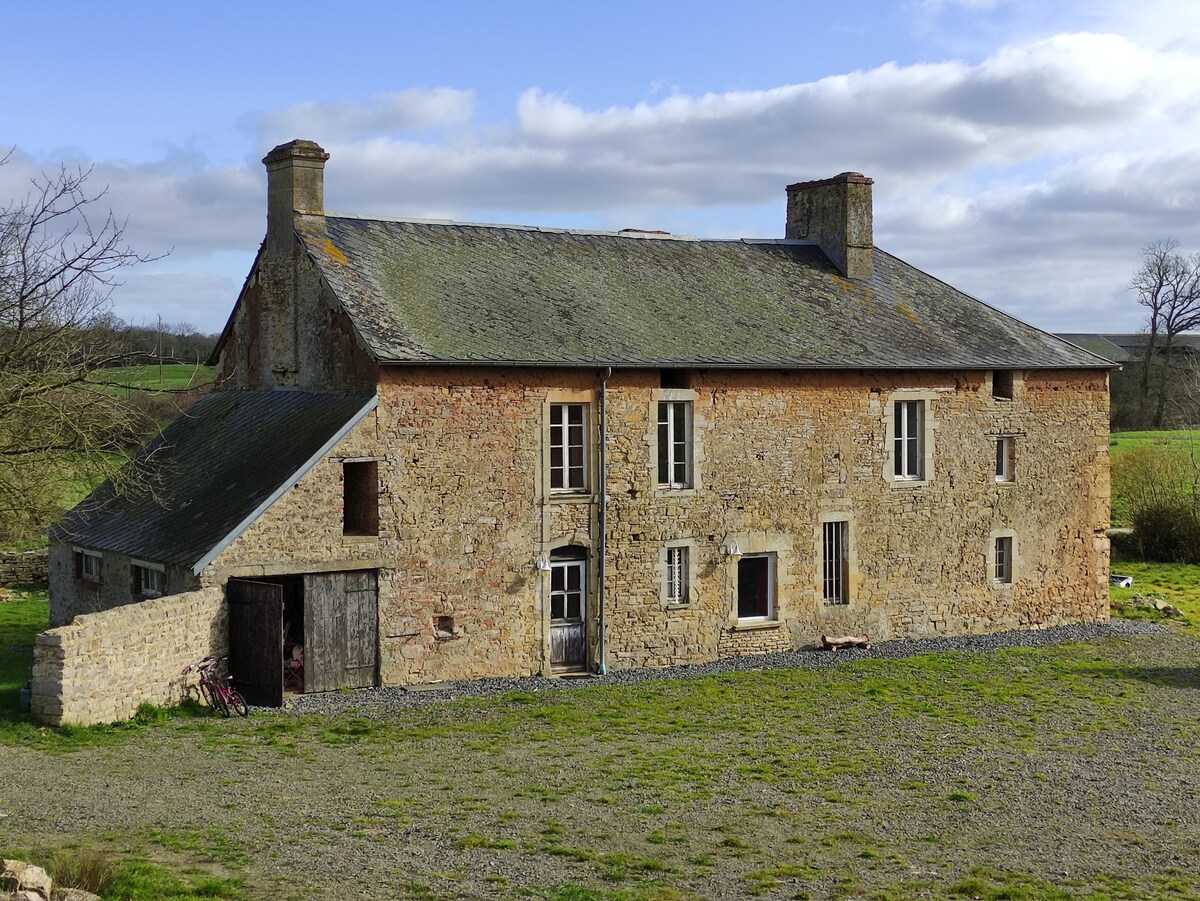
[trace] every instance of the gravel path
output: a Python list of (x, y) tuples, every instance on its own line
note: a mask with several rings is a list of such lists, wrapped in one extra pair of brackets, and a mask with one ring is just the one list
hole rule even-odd
[(1017, 630), (992, 634), (893, 640), (879, 643), (868, 649), (854, 648), (831, 652), (818, 649), (740, 656), (699, 664), (611, 671), (603, 676), (550, 679), (539, 676), (430, 683), (414, 689), (390, 687), (305, 695), (288, 698), (286, 710), (299, 714), (327, 714), (353, 710), (366, 714), (410, 708), (457, 698), (484, 697), (514, 691), (528, 692), (578, 690), (599, 685), (628, 684), (711, 675), (724, 672), (835, 666), (865, 659), (894, 659), (935, 652), (988, 652), (1006, 648), (1050, 646), (1063, 643), (1169, 633), (1169, 626), (1151, 622), (1113, 619), (1106, 623), (1075, 624), (1038, 630)]

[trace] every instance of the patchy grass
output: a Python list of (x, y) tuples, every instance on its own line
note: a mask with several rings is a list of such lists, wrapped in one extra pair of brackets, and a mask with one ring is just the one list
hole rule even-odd
[(1119, 455), (1139, 446), (1150, 444), (1162, 444), (1166, 445), (1181, 444), (1195, 445), (1200, 451), (1200, 430), (1163, 430), (1159, 431), (1138, 431), (1116, 432), (1111, 434), (1109, 444), (1112, 455)]

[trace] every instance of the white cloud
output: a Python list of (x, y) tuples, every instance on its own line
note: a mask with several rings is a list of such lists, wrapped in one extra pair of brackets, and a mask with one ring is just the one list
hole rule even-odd
[(430, 89), (423, 88), (376, 94), (367, 102), (306, 102), (259, 116), (256, 122), (263, 143), (269, 146), (299, 137), (316, 140), (320, 143), (333, 143), (384, 134), (392, 135), (466, 123), (474, 112), (474, 92), (445, 87)]
[[(482, 218), (535, 223), (564, 218), (650, 228), (699, 222), (726, 236), (729, 224), (767, 223), (758, 235), (780, 234), (784, 184), (852, 169), (875, 177), (879, 244), (957, 285), (1055, 328), (1101, 326), (1055, 321), (1085, 313), (1113, 328), (1122, 315), (1122, 290), (1144, 242), (1169, 235), (1200, 249), (1200, 225), (1192, 220), (1200, 198), (1200, 58), (1180, 39), (1167, 50), (1115, 34), (1080, 32), (1009, 43), (975, 64), (960, 60), (884, 66), (766, 90), (667, 96), (630, 106), (590, 109), (535, 87), (518, 96), (510, 123), (473, 125), (473, 93), (451, 88), (397, 92), (362, 102), (303, 104), (258, 117), (259, 142), (245, 167), (208, 168), (200, 157), (177, 154), (153, 164), (96, 163), (95, 181), (111, 187), (106, 202), (129, 216), (128, 235), (138, 248), (155, 253), (173, 245), (172, 265), (202, 262), (213, 251), (255, 251), (264, 226), (265, 180), (257, 159), (277, 141), (298, 137), (317, 139), (330, 151), (326, 196), (329, 209), (366, 214)], [(0, 181), (34, 166), (21, 157), (0, 172)], [(198, 302), (203, 290), (180, 281), (177, 289)], [(1019, 9), (1020, 0), (996, 4), (996, 11)], [(202, 323), (218, 328), (224, 313)]]

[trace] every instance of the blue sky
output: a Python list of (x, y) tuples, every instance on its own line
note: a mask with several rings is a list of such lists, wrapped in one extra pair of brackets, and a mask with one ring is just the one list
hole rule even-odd
[(715, 237), (782, 235), (784, 185), (855, 169), (875, 178), (876, 244), (963, 289), (1049, 330), (1136, 330), (1141, 312), (1125, 287), (1146, 242), (1174, 236), (1188, 252), (1200, 248), (1200, 6), (1178, 2), (1033, 2), (1029, 0), (918, 0), (890, 3), (558, 3), (108, 4), (47, 2), (7, 8), (2, 43), (9, 72), (25, 73), (0, 102), (0, 145), (16, 148), (0, 175), (0, 200), (24, 195), (30, 178), (63, 162), (89, 166), (136, 250), (167, 258), (132, 271), (112, 296), (115, 313), (130, 321), (184, 320), (210, 332), (222, 326), (264, 231), (265, 181), (260, 159), (274, 144), (300, 136), (329, 149), (326, 204), (333, 211), (596, 228), (642, 227)]

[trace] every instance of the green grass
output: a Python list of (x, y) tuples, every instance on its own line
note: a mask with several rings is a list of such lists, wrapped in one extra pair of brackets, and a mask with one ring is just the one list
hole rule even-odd
[(1110, 439), (1110, 451), (1115, 457), (1136, 447), (1148, 444), (1195, 444), (1200, 445), (1200, 430), (1162, 430), (1160, 431), (1139, 431), (1117, 432), (1112, 433)]
[(1138, 595), (1145, 597), (1159, 597), (1178, 608), (1183, 614), (1183, 620), (1170, 620), (1183, 629), (1200, 636), (1200, 565), (1148, 563), (1115, 556), (1111, 564), (1111, 572), (1132, 576), (1134, 581), (1131, 588), (1110, 588), (1110, 597), (1114, 606), (1114, 614), (1137, 618), (1164, 619), (1159, 615), (1131, 608), (1125, 609), (1121, 606)]
[(161, 368), (157, 365), (136, 366), (105, 370), (104, 375), (106, 380), (133, 388), (156, 391), (163, 390), (180, 390), (208, 385), (213, 382), (215, 375), (215, 367), (184, 364), (164, 364)]
[(0, 730), (19, 719), (19, 691), (30, 678), (34, 636), (48, 627), (48, 601), (45, 592), (31, 589), (10, 589), (17, 599), (0, 603)]

